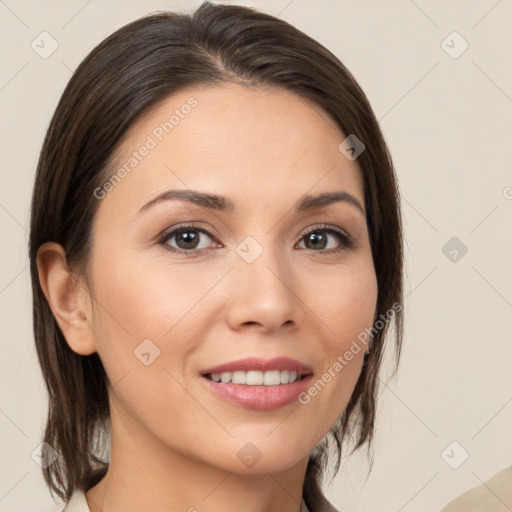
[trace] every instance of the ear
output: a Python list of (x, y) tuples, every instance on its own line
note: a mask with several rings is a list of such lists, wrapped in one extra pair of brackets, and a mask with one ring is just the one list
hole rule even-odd
[(96, 352), (96, 344), (92, 327), (92, 308), (91, 299), (86, 287), (77, 276), (70, 271), (67, 264), (65, 251), (61, 245), (54, 242), (47, 242), (39, 247), (37, 254), (37, 263), (39, 279), (42, 289), (55, 318), (68, 344), (73, 351), (81, 355), (89, 355)]

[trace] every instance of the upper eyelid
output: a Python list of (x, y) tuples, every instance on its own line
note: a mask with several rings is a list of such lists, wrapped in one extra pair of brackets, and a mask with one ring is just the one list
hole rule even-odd
[(216, 234), (216, 230), (211, 229), (193, 225), (191, 224), (189, 225), (185, 223), (185, 224), (172, 227), (163, 231), (158, 237), (160, 239), (164, 239), (168, 237), (172, 234), (179, 231), (188, 229), (193, 230), (197, 230), (206, 234), (211, 237), (219, 235)]

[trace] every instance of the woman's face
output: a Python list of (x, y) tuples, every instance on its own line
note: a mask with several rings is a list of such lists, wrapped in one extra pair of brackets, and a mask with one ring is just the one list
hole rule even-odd
[[(361, 370), (365, 346), (348, 361), (344, 356), (360, 333), (372, 325), (376, 308), (377, 286), (364, 210), (364, 184), (357, 162), (348, 159), (338, 146), (347, 137), (321, 109), (293, 94), (276, 88), (248, 88), (231, 84), (220, 87), (184, 89), (144, 116), (135, 126), (117, 152), (111, 171), (118, 175), (94, 193), (100, 202), (93, 228), (93, 246), (88, 270), (92, 288), (92, 342), (108, 373), (114, 447), (140, 453), (175, 454), (238, 473), (280, 471), (304, 461), (345, 409)], [(235, 374), (221, 376), (256, 385), (215, 382), (205, 372), (233, 362)], [(200, 202), (172, 197), (171, 190), (217, 196)], [(310, 376), (293, 385), (284, 382), (296, 363)], [(312, 197), (339, 191), (341, 200), (311, 204)], [(320, 379), (316, 394), (307, 392)], [(245, 366), (237, 361), (253, 357)], [(331, 368), (331, 379), (322, 377)], [(283, 357), (293, 360), (269, 361)]]

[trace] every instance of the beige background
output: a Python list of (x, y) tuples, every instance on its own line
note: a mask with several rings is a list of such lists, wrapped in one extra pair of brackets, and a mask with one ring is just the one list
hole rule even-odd
[[(407, 244), (406, 337), (399, 376), (382, 387), (373, 471), (367, 481), (364, 453), (346, 460), (327, 496), (343, 511), (437, 512), (457, 495), (481, 483), (512, 464), (510, 433), (512, 422), (512, 264), (512, 138), (512, 4), (510, 0), (449, 1), (401, 0), (385, 1), (337, 1), (277, 0), (232, 2), (252, 6), (285, 19), (323, 43), (347, 65), (367, 93), (381, 125), (395, 161), (402, 192)], [(0, 226), (2, 230), (0, 280), (1, 347), (0, 370), (0, 511), (58, 511), (44, 484), (40, 468), (30, 456), (40, 443), (46, 397), (32, 339), (30, 286), (26, 250), (30, 195), (38, 155), (49, 120), (73, 69), (101, 39), (124, 24), (154, 10), (182, 8), (192, 11), (199, 1), (23, 1), (0, 1), (2, 60), (0, 68), (1, 148)], [(59, 43), (56, 51), (44, 60), (31, 47), (31, 43), (45, 30)], [(455, 236), (469, 249), (453, 263), (441, 250)], [(463, 40), (454, 34), (441, 44), (455, 30), (470, 46), (457, 58), (450, 57), (463, 48)], [(459, 462), (464, 449), (470, 456), (457, 470), (449, 466)]]

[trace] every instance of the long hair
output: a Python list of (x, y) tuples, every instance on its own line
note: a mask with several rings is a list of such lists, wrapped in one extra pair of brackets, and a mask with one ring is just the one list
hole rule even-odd
[[(344, 134), (356, 136), (366, 147), (357, 160), (363, 174), (368, 227), (378, 287), (376, 318), (380, 317), (403, 300), (402, 273), (403, 246), (399, 197), (392, 160), (375, 116), (364, 93), (352, 75), (335, 55), (309, 36), (282, 20), (250, 8), (204, 2), (194, 13), (160, 12), (137, 19), (114, 32), (91, 51), (78, 67), (64, 90), (48, 129), (39, 158), (32, 199), (29, 250), (33, 298), (33, 328), (38, 357), (48, 394), (48, 412), (43, 440), (58, 452), (58, 458), (42, 472), (51, 492), (68, 501), (75, 489), (88, 490), (104, 476), (109, 464), (100, 453), (102, 445), (97, 442), (108, 426), (109, 408), (105, 371), (97, 353), (85, 357), (73, 352), (66, 342), (40, 286), (36, 260), (38, 248), (47, 241), (57, 242), (65, 248), (69, 268), (83, 273), (90, 255), (92, 222), (99, 203), (92, 192), (105, 181), (111, 159), (127, 131), (143, 114), (182, 88), (199, 85), (212, 86), (228, 82), (242, 83), (249, 86), (269, 85), (284, 88), (322, 108), (332, 116)], [(304, 486), (306, 504), (323, 499), (322, 482), (332, 454), (336, 455), (333, 474), (338, 471), (343, 447), (352, 438), (355, 442), (354, 451), (366, 443), (371, 446), (374, 429), (379, 370), (389, 322), (375, 334), (348, 405), (329, 433), (310, 454)], [(394, 314), (394, 334), (397, 369), (402, 343), (402, 312), (400, 307)]]

